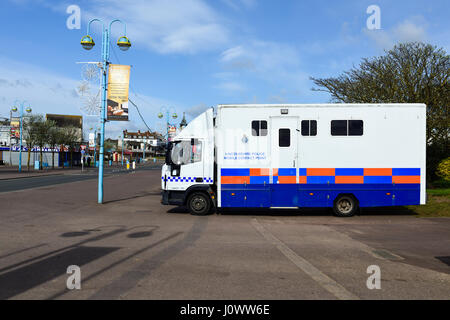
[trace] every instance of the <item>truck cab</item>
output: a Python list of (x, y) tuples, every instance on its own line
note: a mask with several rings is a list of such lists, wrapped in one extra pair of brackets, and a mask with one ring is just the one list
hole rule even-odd
[(206, 215), (216, 207), (216, 192), (214, 174), (214, 126), (213, 109), (211, 108), (200, 115), (188, 124), (173, 140), (168, 143), (165, 163), (162, 168), (161, 180), (162, 186), (162, 204), (167, 205), (187, 206), (192, 215)]

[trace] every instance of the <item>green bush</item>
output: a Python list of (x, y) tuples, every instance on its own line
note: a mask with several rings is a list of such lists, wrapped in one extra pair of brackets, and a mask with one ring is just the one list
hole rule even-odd
[(437, 167), (436, 174), (439, 177), (445, 181), (450, 182), (450, 157), (448, 157), (440, 162)]

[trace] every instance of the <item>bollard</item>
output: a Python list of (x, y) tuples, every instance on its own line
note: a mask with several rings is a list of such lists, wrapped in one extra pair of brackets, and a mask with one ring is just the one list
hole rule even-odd
[(136, 163), (134, 160), (132, 166), (133, 170), (135, 170), (136, 164)]
[(153, 162), (155, 163), (156, 162), (156, 158), (153, 158)]
[(128, 161), (126, 166), (127, 168), (128, 171), (130, 168), (130, 164)]

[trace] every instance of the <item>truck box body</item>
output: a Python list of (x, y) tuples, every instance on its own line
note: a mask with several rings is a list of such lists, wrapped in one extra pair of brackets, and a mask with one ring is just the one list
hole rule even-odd
[(360, 207), (415, 205), (425, 204), (426, 128), (426, 107), (422, 104), (305, 104), (301, 105), (218, 105), (215, 117), (212, 108), (194, 120), (176, 137), (175, 141), (185, 141), (186, 152), (195, 158), (182, 165), (165, 165), (163, 169), (163, 185), (168, 203), (170, 190), (180, 202), (185, 202), (189, 192), (199, 187), (213, 195), (216, 207), (283, 208), (312, 207), (332, 207), (336, 198), (344, 193), (356, 197)]

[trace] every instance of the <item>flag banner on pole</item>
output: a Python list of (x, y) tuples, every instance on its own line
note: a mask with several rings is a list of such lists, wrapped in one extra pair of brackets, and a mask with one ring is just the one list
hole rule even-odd
[(91, 148), (95, 147), (95, 133), (89, 133), (89, 147)]
[(169, 142), (173, 140), (176, 136), (177, 132), (177, 129), (175, 125), (169, 125), (168, 134), (168, 140)]
[(114, 121), (128, 121), (128, 102), (129, 88), (130, 70), (130, 66), (124, 65), (118, 65), (112, 64), (109, 66), (108, 83), (107, 108), (107, 120)]

